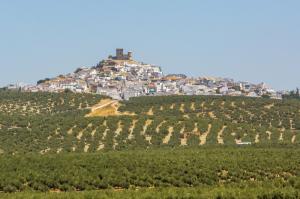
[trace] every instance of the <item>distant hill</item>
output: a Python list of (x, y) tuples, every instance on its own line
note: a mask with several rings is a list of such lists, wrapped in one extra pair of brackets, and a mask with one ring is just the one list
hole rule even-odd
[(105, 150), (118, 150), (140, 148), (180, 147), (220, 145), (229, 145), (233, 146), (246, 144), (257, 145), (300, 145), (300, 100), (279, 100), (259, 98), (209, 96), (165, 96), (132, 98), (128, 101), (122, 102), (115, 101), (109, 102), (109, 98), (97, 95), (87, 94), (61, 93), (28, 93), (0, 91), (0, 153), (14, 154), (31, 152), (44, 154), (49, 153), (82, 152), (99, 152)]

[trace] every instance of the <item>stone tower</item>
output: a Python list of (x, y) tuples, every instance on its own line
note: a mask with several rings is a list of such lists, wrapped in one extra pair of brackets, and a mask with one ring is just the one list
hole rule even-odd
[(116, 57), (118, 60), (122, 60), (123, 58), (123, 49), (121, 48), (117, 48), (116, 51)]
[(127, 55), (127, 59), (130, 60), (132, 60), (132, 51), (129, 51)]

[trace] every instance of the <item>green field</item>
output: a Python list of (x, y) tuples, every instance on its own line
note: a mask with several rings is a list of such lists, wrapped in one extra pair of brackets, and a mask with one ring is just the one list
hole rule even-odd
[[(185, 96), (139, 97), (120, 103), (119, 114), (103, 117), (85, 117), (91, 112), (91, 108), (106, 97), (89, 94), (57, 93), (27, 93), (0, 91), (0, 198), (262, 198), (299, 198), (300, 188), (300, 100), (276, 100), (260, 98), (205, 96)], [(240, 145), (246, 142), (251, 145)]]
[(221, 190), (226, 187), (228, 192), (258, 188), (262, 191), (269, 190), (292, 190), (296, 192), (300, 191), (300, 149), (284, 148), (271, 149), (250, 147), (244, 148), (221, 147), (219, 148), (161, 149), (124, 151), (114, 151), (101, 153), (73, 154), (58, 154), (40, 155), (30, 154), (17, 156), (5, 155), (0, 158), (0, 191), (7, 192), (26, 192), (31, 191), (54, 192), (75, 191), (106, 190), (118, 196), (118, 191), (123, 191), (127, 194), (134, 194), (136, 189), (144, 189), (151, 193), (153, 189), (159, 189), (168, 188), (172, 194), (172, 187), (188, 191), (196, 192), (203, 189), (209, 192), (210, 189)]

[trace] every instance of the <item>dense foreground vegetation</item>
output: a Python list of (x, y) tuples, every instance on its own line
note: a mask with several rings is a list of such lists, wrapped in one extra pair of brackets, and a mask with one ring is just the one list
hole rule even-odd
[(31, 190), (36, 191), (74, 191), (97, 190), (113, 188), (114, 189), (176, 187), (190, 187), (213, 186), (228, 185), (235, 184), (235, 188), (244, 188), (248, 186), (257, 186), (263, 183), (267, 183), (276, 188), (292, 187), (300, 190), (300, 150), (285, 148), (281, 149), (247, 148), (231, 148), (221, 147), (215, 148), (175, 149), (176, 150), (162, 149), (152, 150), (113, 152), (81, 154), (64, 154), (34, 155), (30, 154), (19, 156), (0, 156), (0, 191), (11, 192)]
[(32, 152), (44, 154), (51, 153), (78, 152), (99, 152), (105, 150), (118, 150), (142, 148), (180, 147), (215, 145), (234, 145), (245, 142), (255, 145), (274, 146), (292, 145), (297, 146), (300, 142), (299, 136), (300, 128), (300, 100), (278, 100), (258, 98), (232, 97), (208, 96), (184, 96), (138, 97), (121, 103), (120, 112), (131, 112), (130, 116), (119, 114), (105, 117), (86, 117), (92, 107), (99, 103), (103, 96), (87, 94), (59, 93), (27, 93), (0, 91), (0, 154), (21, 154)]
[(144, 188), (135, 190), (131, 189), (125, 190), (113, 190), (113, 189), (97, 191), (69, 192), (63, 192), (55, 193), (51, 192), (43, 193), (31, 192), (27, 192), (8, 194), (0, 193), (0, 197), (4, 199), (24, 199), (22, 198), (31, 199), (109, 199), (113, 198), (118, 199), (300, 199), (300, 191), (293, 188), (292, 187), (278, 188), (267, 185), (255, 186), (251, 185), (251, 187), (241, 188), (237, 188), (233, 186), (220, 186), (189, 188), (150, 188), (152, 189)]

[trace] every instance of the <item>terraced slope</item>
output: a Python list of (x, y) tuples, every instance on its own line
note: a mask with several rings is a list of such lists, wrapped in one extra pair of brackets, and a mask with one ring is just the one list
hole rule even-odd
[[(213, 145), (235, 145), (250, 141), (252, 145), (300, 145), (300, 101), (289, 100), (285, 101), (259, 98), (193, 96), (138, 97), (126, 102), (114, 102), (102, 107), (104, 97), (96, 95), (64, 93), (59, 94), (53, 93), (29, 93), (7, 92), (0, 91), (0, 153), (6, 153), (11, 154), (33, 152), (44, 154), (51, 153), (76, 152), (96, 152), (106, 150), (117, 150), (137, 148), (143, 148), (204, 146)], [(103, 112), (101, 108), (107, 108)], [(106, 117), (103, 113), (109, 113)], [(106, 98), (105, 102), (110, 100)]]

